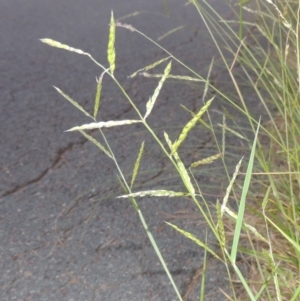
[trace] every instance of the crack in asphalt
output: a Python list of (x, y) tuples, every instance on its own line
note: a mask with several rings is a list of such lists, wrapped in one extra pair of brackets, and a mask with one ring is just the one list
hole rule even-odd
[[(70, 151), (72, 151), (74, 147), (81, 145), (82, 147), (86, 142), (90, 141), (84, 138), (83, 138), (78, 141), (69, 143), (67, 146), (61, 148), (57, 151), (56, 156), (53, 163), (52, 162), (51, 166), (42, 171), (39, 175), (28, 181), (22, 184), (17, 185), (11, 189), (6, 191), (0, 195), (1, 198), (6, 197), (12, 194), (16, 193), (20, 191), (29, 185), (37, 183), (41, 181), (49, 172), (57, 167), (62, 162), (64, 155)], [(119, 114), (112, 117), (112, 119), (117, 119), (119, 118), (131, 110), (132, 110), (132, 106), (128, 106), (123, 112)], [(88, 133), (90, 135), (96, 131), (98, 130), (96, 129), (92, 130)]]
[(1, 195), (1, 197), (5, 197), (18, 192), (25, 188), (28, 185), (40, 182), (49, 172), (57, 167), (62, 161), (65, 154), (70, 151), (76, 146), (79, 145), (83, 145), (86, 141), (86, 139), (80, 139), (79, 141), (70, 143), (66, 146), (58, 150), (56, 157), (53, 162), (52, 165), (43, 171), (36, 177), (30, 180), (25, 183), (18, 185), (17, 185), (13, 188), (5, 192)]

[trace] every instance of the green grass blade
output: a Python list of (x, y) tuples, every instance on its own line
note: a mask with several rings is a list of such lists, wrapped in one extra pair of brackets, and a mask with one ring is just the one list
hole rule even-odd
[(129, 76), (129, 78), (132, 78), (136, 76), (136, 75), (142, 73), (140, 72), (145, 72), (154, 68), (164, 62), (170, 58), (170, 56), (169, 56), (165, 58), (164, 58), (149, 65), (145, 67), (138, 70)]
[(280, 232), (282, 236), (284, 236), (285, 239), (292, 244), (297, 251), (300, 252), (300, 245), (289, 236), (279, 227), (269, 218), (266, 215), (266, 218), (272, 225), (273, 226)]
[(200, 110), (186, 125), (183, 129), (177, 141), (175, 142), (174, 143), (172, 147), (172, 154), (176, 152), (179, 147), (185, 139), (187, 136), (190, 130), (194, 127), (197, 122), (201, 117), (208, 109), (212, 102), (214, 97), (207, 101), (207, 102)]
[(120, 18), (118, 18), (118, 22), (119, 21), (132, 17), (134, 17), (143, 13), (145, 12), (141, 11), (135, 11), (135, 12), (128, 14)]
[(222, 151), (224, 158), (226, 154), (226, 152), (225, 154), (226, 148), (226, 116), (224, 113), (222, 119), (223, 120), (222, 135)]
[(79, 126), (74, 127), (65, 131), (67, 132), (79, 130), (95, 129), (99, 129), (105, 127), (109, 128), (110, 127), (125, 125), (130, 124), (143, 122), (140, 120), (122, 120), (120, 121), (113, 121), (101, 122), (86, 124)]
[(144, 140), (141, 145), (137, 159), (134, 166), (132, 178), (130, 187), (132, 188), (136, 178), (140, 164), (141, 159), (143, 154), (144, 148), (144, 143), (145, 145)]
[(165, 14), (168, 18), (170, 16), (169, 12), (169, 8), (167, 2), (167, 0), (163, 0), (164, 7), (165, 13)]
[(191, 240), (203, 248), (216, 258), (222, 261), (222, 260), (213, 250), (208, 247), (208, 245), (199, 240), (197, 237), (189, 232), (185, 231), (181, 229), (175, 225), (171, 223), (167, 222), (165, 223), (167, 224), (183, 235)]
[(157, 37), (157, 41), (159, 41), (163, 39), (169, 35), (185, 27), (187, 25), (184, 25), (177, 27), (169, 31), (163, 35), (158, 38)]
[(295, 301), (299, 299), (297, 299), (300, 295), (300, 287), (299, 285), (295, 292), (293, 296), (290, 300), (291, 301)]
[(158, 246), (157, 245), (153, 236), (148, 227), (142, 214), (141, 210), (138, 210), (138, 213), (142, 222), (144, 229), (145, 229), (149, 239), (159, 259), (169, 279), (177, 296), (180, 301), (184, 301), (183, 300), (178, 289), (168, 268), (164, 259), (163, 258)]
[(97, 83), (95, 99), (94, 110), (94, 119), (96, 119), (98, 112), (100, 104), (100, 100), (102, 87), (102, 81), (104, 73), (102, 73), (102, 74), (99, 78), (98, 80), (97, 78)]
[(63, 92), (58, 88), (54, 86), (53, 86), (58, 92), (60, 94), (66, 99), (73, 105), (87, 116), (93, 118), (85, 109), (70, 97)]
[(222, 129), (222, 134), (224, 130), (225, 133), (225, 131), (230, 132), (239, 138), (243, 140), (247, 140), (246, 138), (234, 130), (230, 128), (227, 127), (225, 123), (225, 125), (218, 124), (218, 127), (219, 125)]
[(108, 61), (110, 65), (110, 70), (112, 75), (113, 74), (115, 69), (115, 61), (116, 57), (115, 46), (115, 27), (116, 27), (114, 19), (113, 12), (111, 12), (111, 16), (109, 33), (108, 50), (107, 48)]
[(239, 206), (239, 208), (234, 235), (231, 252), (231, 260), (233, 264), (235, 264), (237, 253), (240, 235), (243, 223), (244, 212), (245, 210), (246, 198), (250, 184), (251, 179), (254, 160), (256, 150), (256, 146), (260, 124), (260, 119), (258, 125), (258, 126), (256, 131), (254, 140), (248, 165), (246, 174), (242, 191), (242, 194)]
[[(200, 292), (200, 296), (199, 300), (202, 301), (206, 300), (205, 299), (205, 287), (206, 281), (207, 263), (207, 251), (205, 248), (204, 251), (203, 265), (202, 274), (201, 285)], [(207, 245), (207, 234), (206, 232), (205, 245)]]
[[(155, 252), (159, 259), (161, 264), (163, 267), (168, 277), (177, 296), (179, 300), (179, 301), (183, 301), (183, 300), (172, 276), (162, 255), (160, 250), (156, 243), (156, 242), (149, 228), (142, 212), (139, 208), (139, 207), (135, 199), (131, 197), (130, 200), (138, 214), (144, 229)], [(118, 178), (125, 191), (128, 192), (129, 187), (128, 186), (126, 182), (124, 184), (125, 179), (122, 173), (121, 172), (122, 180), (118, 175)]]
[(171, 62), (172, 64), (171, 60), (165, 69), (164, 72), (164, 73), (157, 87), (154, 92), (154, 94), (150, 98), (146, 105), (146, 113), (144, 119), (145, 119), (148, 117), (152, 110), (163, 84), (167, 78), (170, 72), (171, 68)]
[(250, 288), (248, 284), (246, 279), (245, 279), (243, 275), (239, 269), (236, 265), (237, 264), (233, 263), (233, 267), (235, 271), (243, 285), (247, 293), (250, 298), (251, 301), (257, 301)]
[[(124, 175), (120, 173), (121, 174), (117, 174), (117, 177), (121, 185), (126, 193), (130, 192), (129, 191), (129, 188), (127, 184), (128, 183), (122, 182), (125, 181)], [(137, 212), (140, 210), (138, 205), (136, 201), (133, 197), (130, 197), (129, 199), (134, 208)], [(115, 161), (115, 158), (114, 159)]]
[(81, 130), (79, 130), (80, 133), (91, 142), (94, 144), (101, 150), (109, 157), (113, 159), (113, 158), (109, 151), (107, 150), (106, 149), (101, 143), (94, 138), (83, 131)]

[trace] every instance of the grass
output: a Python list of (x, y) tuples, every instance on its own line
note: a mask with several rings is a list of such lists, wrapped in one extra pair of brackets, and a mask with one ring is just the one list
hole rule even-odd
[[(224, 19), (210, 6), (209, 2), (192, 0), (188, 3), (195, 6), (220, 54), (220, 61), (230, 78), (234, 93), (225, 92), (211, 84), (210, 77), (214, 64), (213, 59), (208, 72), (205, 76), (198, 74), (165, 49), (132, 26), (115, 20), (112, 13), (111, 17), (107, 53), (108, 67), (98, 62), (87, 52), (73, 48), (50, 39), (41, 39), (44, 43), (89, 57), (103, 71), (97, 80), (94, 110), (91, 114), (57, 87), (58, 92), (92, 121), (75, 127), (67, 131), (78, 131), (98, 147), (100, 151), (114, 162), (124, 194), (118, 197), (129, 199), (137, 213), (152, 245), (170, 281), (179, 300), (183, 300), (164, 259), (147, 224), (146, 219), (139, 207), (137, 199), (145, 196), (190, 198), (205, 220), (219, 245), (219, 252), (215, 252), (209, 245), (192, 234), (172, 223), (166, 223), (171, 227), (197, 244), (220, 261), (227, 268), (231, 294), (226, 296), (229, 300), (300, 300), (300, 266), (299, 221), (300, 205), (299, 201), (300, 169), (299, 147), (300, 137), (299, 132), (300, 108), (299, 103), (300, 81), (300, 64), (298, 35), (300, 2), (262, 0), (248, 1), (238, 6), (236, 18), (229, 21)], [(102, 129), (108, 127), (130, 126), (134, 127), (136, 123), (141, 123), (151, 135), (182, 181), (184, 189), (179, 191), (164, 189), (141, 191), (135, 191), (135, 184), (146, 145), (143, 141), (137, 152), (137, 157), (130, 181), (124, 174)], [(140, 111), (115, 76), (116, 55), (115, 48), (115, 32), (119, 26), (145, 37), (166, 53), (164, 58), (137, 71), (133, 76), (143, 75), (147, 77), (157, 66), (164, 65), (164, 73), (151, 75), (158, 78), (158, 83), (149, 100), (145, 105), (145, 114)], [(147, 119), (150, 115), (160, 92), (168, 79), (198, 82), (204, 84), (203, 104), (199, 112), (191, 112), (191, 119), (181, 130), (176, 140), (172, 142), (166, 130), (161, 139), (150, 126)], [(97, 116), (100, 105), (103, 76), (112, 78), (136, 112), (137, 118), (132, 120), (98, 121)], [(202, 165), (211, 163), (220, 159), (224, 166), (224, 174), (228, 181), (228, 186), (222, 198), (213, 206), (207, 202), (194, 175), (195, 169)], [(181, 160), (181, 151), (192, 130), (199, 122), (214, 135), (218, 151), (188, 166)], [(216, 95), (240, 112), (248, 122), (248, 129), (253, 135), (245, 135), (242, 127), (235, 123), (235, 127), (227, 125), (225, 111), (222, 125), (216, 125), (210, 115), (210, 108), (214, 98), (207, 99), (209, 90), (214, 91)], [(226, 153), (230, 152), (230, 148), (226, 145), (226, 137), (229, 133), (244, 141), (249, 148), (244, 150), (250, 157), (238, 159), (234, 173), (230, 175), (230, 167), (226, 163)], [(250, 91), (261, 105), (262, 122), (253, 117), (253, 110), (247, 107), (247, 95)], [(182, 64), (189, 74), (185, 76), (178, 76), (172, 73), (172, 64)], [(205, 300), (205, 272), (201, 281), (199, 300)], [(91, 129), (98, 129), (102, 137), (102, 141), (95, 140), (87, 131)], [(241, 271), (237, 261), (241, 259), (248, 268), (246, 274)], [(252, 15), (252, 22), (246, 21), (245, 13)], [(245, 160), (246, 172), (242, 173), (240, 169)], [(237, 211), (231, 204), (231, 199), (235, 201)], [(208, 121), (204, 121), (203, 116), (207, 116)]]
[[(266, 241), (259, 239), (249, 233), (240, 249), (247, 261), (251, 263), (251, 267), (247, 282), (259, 300), (299, 300), (299, 154), (299, 129), (298, 125), (299, 115), (298, 105), (299, 81), (299, 43), (298, 39), (299, 3), (267, 1), (251, 1), (243, 8), (254, 15), (256, 22), (247, 22), (239, 17), (239, 36), (232, 29), (232, 25), (222, 19), (222, 24), (226, 24), (225, 29), (213, 20), (221, 19), (211, 7), (206, 6), (208, 11), (200, 7), (199, 3), (194, 2), (201, 16), (205, 20), (214, 40), (217, 41), (215, 32), (219, 33), (219, 39), (216, 43), (231, 78), (240, 102), (253, 130), (255, 122), (251, 119), (249, 110), (244, 99), (242, 84), (246, 82), (260, 101), (264, 110), (261, 114), (267, 116), (269, 121), (265, 123), (261, 129), (262, 134), (256, 156), (259, 163), (250, 193), (252, 197), (244, 216), (245, 221), (249, 219)], [(223, 38), (223, 43), (232, 54), (231, 63), (223, 56), (219, 41)], [(233, 240), (237, 234), (235, 225), (226, 224), (232, 229)], [(257, 184), (260, 189), (259, 193), (254, 193)], [(234, 65), (238, 65), (238, 73), (234, 71)], [(248, 291), (243, 298), (249, 297)], [(241, 28), (243, 28), (243, 36), (241, 36)]]

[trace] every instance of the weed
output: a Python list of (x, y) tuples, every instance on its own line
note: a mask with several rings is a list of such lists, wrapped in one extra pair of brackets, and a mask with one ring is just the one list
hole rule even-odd
[[(167, 224), (211, 254), (226, 266), (232, 290), (231, 300), (299, 300), (300, 291), (299, 280), (300, 251), (299, 236), (299, 199), (300, 171), (299, 144), (300, 140), (299, 123), (300, 66), (298, 32), (300, 3), (276, 3), (271, 0), (263, 0), (240, 2), (237, 20), (228, 21), (222, 18), (207, 1), (200, 2), (193, 0), (188, 2), (195, 6), (220, 54), (221, 59), (235, 89), (235, 95), (225, 93), (212, 85), (209, 79), (213, 64), (212, 60), (207, 78), (198, 74), (154, 41), (130, 25), (115, 21), (112, 13), (111, 17), (107, 52), (108, 68), (98, 62), (88, 53), (49, 39), (41, 40), (52, 46), (87, 56), (101, 68), (102, 72), (97, 81), (96, 94), (93, 114), (88, 113), (81, 105), (57, 88), (59, 93), (93, 121), (67, 131), (78, 131), (93, 143), (114, 162), (119, 175), (119, 180), (126, 193), (119, 198), (128, 198), (137, 212), (150, 241), (179, 299), (183, 300), (138, 204), (137, 198), (146, 196), (167, 197), (189, 197), (204, 218), (219, 244), (220, 252), (216, 252), (205, 242), (183, 229), (171, 223)], [(166, 157), (174, 167), (184, 185), (184, 191), (175, 191), (166, 189), (139, 191), (135, 192), (133, 188), (143, 156), (145, 142), (142, 142), (132, 174), (131, 181), (127, 180), (101, 128), (133, 125), (139, 123), (147, 129)], [(166, 57), (135, 72), (131, 76), (159, 77), (158, 85), (146, 105), (146, 113), (142, 114), (115, 76), (116, 59), (115, 42), (116, 27), (122, 27), (145, 37), (166, 53)], [(166, 81), (170, 78), (183, 81), (192, 81), (201, 82), (205, 84), (202, 108), (197, 113), (192, 112), (191, 120), (184, 126), (176, 141), (172, 141), (165, 131), (164, 139), (160, 139), (147, 122), (158, 96)], [(98, 121), (97, 116), (100, 105), (102, 82), (104, 76), (110, 77), (136, 111), (138, 118), (128, 120)], [(221, 203), (218, 199), (214, 208), (207, 203), (193, 174), (193, 169), (204, 164), (209, 164), (218, 159), (222, 160), (229, 183)], [(180, 151), (187, 137), (199, 121), (211, 131), (219, 151), (200, 161), (193, 162), (189, 167), (181, 160)], [(254, 138), (250, 140), (243, 132), (241, 127), (231, 128), (226, 125), (226, 111), (221, 125), (222, 141), (218, 142), (216, 128), (208, 113), (214, 98), (206, 100), (209, 88), (229, 103), (246, 117)], [(225, 135), (229, 132), (249, 145), (250, 156), (243, 180), (238, 179), (243, 158), (238, 163), (232, 177), (225, 162), (226, 144)], [(245, 99), (243, 87), (246, 83), (265, 110), (261, 114), (268, 117), (268, 122), (261, 122), (253, 117)], [(182, 64), (191, 75), (181, 76), (172, 74), (173, 63)], [(86, 133), (88, 129), (98, 129), (102, 137), (102, 143)], [(237, 261), (240, 257), (249, 265), (248, 274), (243, 274)], [(166, 64), (163, 74), (151, 74), (147, 72), (162, 64)], [(249, 22), (244, 19), (244, 10), (254, 15), (256, 22)], [(234, 198), (238, 208), (236, 213), (229, 205), (228, 198)], [(202, 279), (200, 299), (204, 301), (205, 273)], [(243, 287), (242, 294), (237, 289), (237, 281)], [(208, 115), (208, 123), (201, 118)], [(225, 50), (233, 55), (225, 55)], [(238, 30), (233, 26), (238, 24)]]

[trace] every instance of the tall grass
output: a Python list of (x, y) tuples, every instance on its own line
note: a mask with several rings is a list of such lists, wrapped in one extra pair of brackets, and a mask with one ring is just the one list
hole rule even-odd
[[(184, 64), (171, 53), (129, 24), (120, 23), (111, 15), (107, 53), (107, 66), (96, 61), (89, 53), (49, 39), (41, 39), (49, 45), (86, 56), (99, 66), (102, 71), (97, 81), (93, 114), (91, 114), (57, 87), (58, 92), (91, 120), (89, 123), (77, 126), (67, 131), (78, 131), (93, 143), (115, 163), (124, 192), (119, 198), (128, 198), (139, 217), (147, 235), (170, 281), (179, 300), (183, 300), (164, 259), (146, 222), (146, 218), (139, 207), (137, 199), (144, 196), (167, 197), (187, 197), (191, 199), (203, 217), (218, 242), (220, 251), (216, 252), (204, 241), (174, 224), (166, 223), (171, 227), (197, 244), (218, 259), (227, 269), (231, 295), (226, 297), (232, 300), (300, 300), (299, 272), (300, 247), (299, 242), (299, 137), (299, 114), (300, 68), (298, 35), (299, 11), (299, 3), (275, 3), (270, 0), (259, 0), (240, 5), (235, 20), (226, 21), (206, 1), (200, 2), (194, 0), (190, 1), (198, 12), (218, 50), (225, 70), (229, 75), (235, 90), (235, 94), (229, 94), (213, 86), (209, 79), (213, 64), (210, 65), (208, 75), (200, 75)], [(145, 146), (143, 141), (137, 153), (137, 159), (133, 167), (131, 181), (127, 180), (102, 129), (107, 127), (130, 126), (134, 127), (136, 123), (142, 124), (149, 132), (173, 166), (183, 184), (184, 190), (179, 191), (161, 190), (135, 191), (134, 184), (139, 172)], [(116, 59), (115, 44), (115, 32), (118, 27), (123, 27), (136, 34), (140, 34), (166, 52), (166, 57), (135, 72), (132, 76), (145, 75), (159, 65), (165, 64), (165, 68), (163, 74), (151, 74), (158, 79), (157, 86), (149, 100), (145, 105), (145, 113), (141, 112), (119, 82), (115, 74)], [(176, 141), (171, 141), (168, 134), (164, 131), (164, 139), (160, 139), (149, 125), (147, 120), (165, 83), (170, 78), (183, 81), (194, 81), (204, 83), (203, 107), (197, 112), (192, 113), (191, 120), (183, 127)], [(137, 119), (128, 120), (98, 121), (97, 116), (100, 105), (102, 82), (104, 76), (111, 78), (124, 95), (136, 112)], [(209, 205), (202, 193), (200, 185), (195, 180), (194, 169), (201, 165), (210, 163), (216, 160), (222, 160), (224, 167), (224, 173), (228, 179), (228, 186), (221, 201), (217, 200), (215, 206)], [(192, 130), (199, 121), (212, 132), (219, 151), (205, 159), (192, 163), (189, 167), (182, 161), (180, 153), (182, 146)], [(210, 116), (209, 111), (214, 98), (207, 99), (208, 90), (213, 90), (227, 102), (240, 111), (248, 119), (249, 128), (253, 133), (252, 139), (244, 135), (240, 128), (227, 128), (225, 116), (221, 126), (222, 142), (218, 141), (217, 128)], [(246, 172), (240, 180), (240, 167), (244, 158), (239, 158), (234, 173), (230, 175), (225, 156), (227, 131), (245, 140), (249, 146)], [(245, 83), (264, 109), (261, 113), (264, 117), (262, 123), (253, 117), (243, 87)], [(173, 74), (171, 65), (175, 63), (183, 65), (189, 73), (185, 76)], [(99, 129), (103, 141), (98, 141), (86, 132), (90, 129)], [(205, 300), (205, 273), (201, 282), (200, 300)], [(243, 273), (240, 266), (237, 262), (241, 257), (248, 266), (248, 273)], [(249, 22), (244, 19), (243, 11), (254, 15), (255, 22)], [(235, 199), (238, 209), (236, 212), (229, 204), (229, 198)], [(209, 123), (203, 121), (204, 115), (208, 116)], [(232, 56), (225, 55), (229, 51)]]
[[(238, 22), (229, 22), (221, 18), (208, 2), (202, 2), (192, 1), (206, 25), (223, 59), (224, 65), (230, 76), (238, 98), (253, 129), (253, 121), (251, 117), (251, 108), (248, 108), (242, 86), (246, 83), (252, 92), (265, 109), (260, 113), (267, 117), (262, 127), (258, 150), (256, 154), (259, 164), (255, 173), (255, 181), (248, 204), (248, 208), (245, 212), (245, 220), (251, 220), (260, 234), (265, 237), (265, 241), (249, 234), (240, 251), (251, 265), (248, 276), (248, 283), (259, 300), (298, 300), (300, 295), (299, 276), (300, 271), (299, 266), (300, 253), (299, 236), (299, 131), (299, 74), (300, 70), (299, 59), (299, 2), (285, 1), (257, 0), (241, 4), (238, 13)], [(241, 16), (242, 9), (252, 15), (253, 22), (246, 22)], [(221, 45), (231, 52), (232, 58), (225, 57)], [(240, 29), (238, 34), (233, 29), (236, 24)], [(238, 233), (233, 231), (233, 238)], [(249, 297), (248, 291), (244, 297)], [(241, 28), (244, 29), (241, 37)]]

